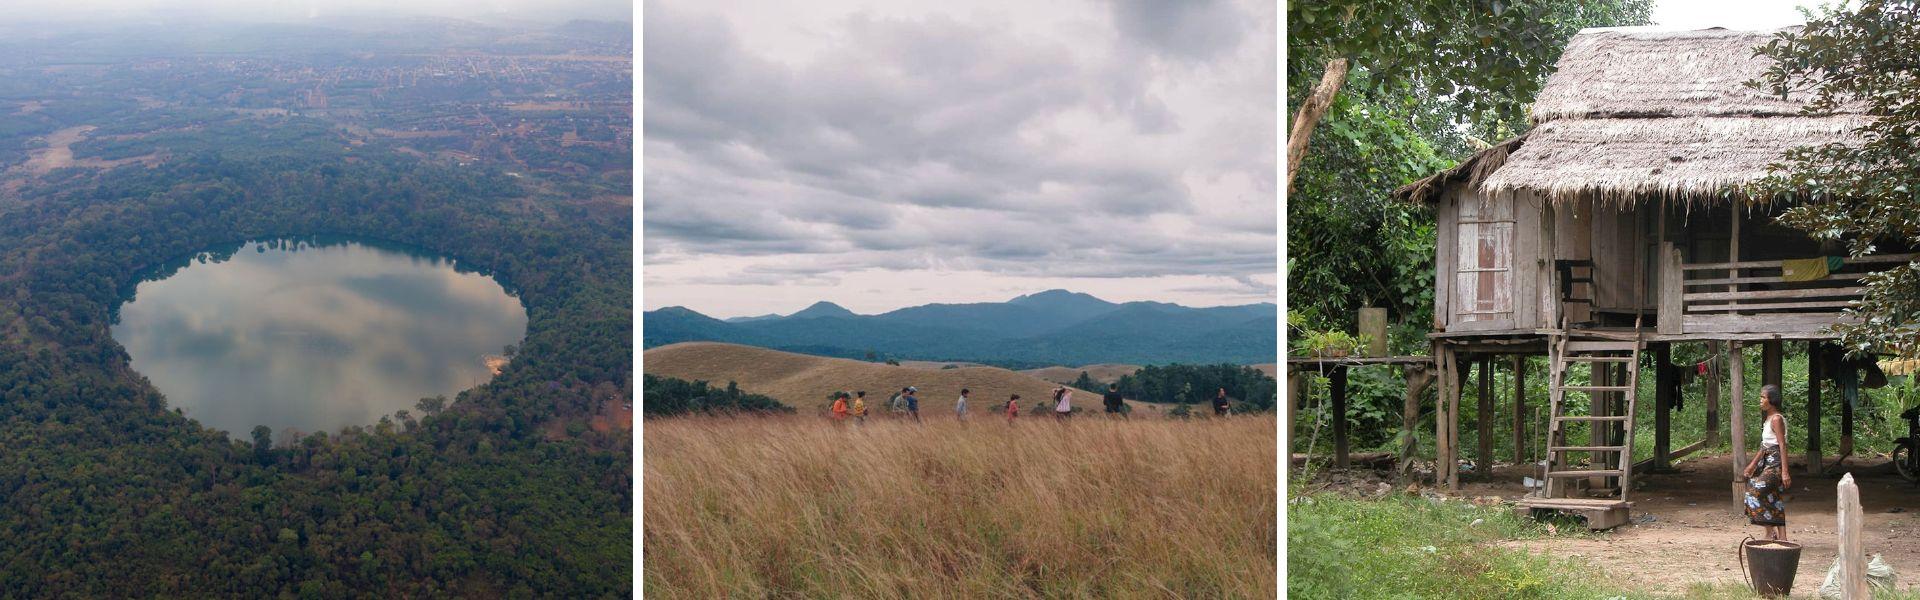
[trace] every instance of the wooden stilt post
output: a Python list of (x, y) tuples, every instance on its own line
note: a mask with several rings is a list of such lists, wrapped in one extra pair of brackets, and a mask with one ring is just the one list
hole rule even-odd
[(1403, 401), (1403, 410), (1402, 435), (1398, 469), (1403, 482), (1411, 470), (1415, 450), (1417, 446), (1416, 429), (1418, 425), (1421, 409), (1421, 396), (1432, 381), (1434, 376), (1432, 371), (1422, 364), (1412, 364), (1405, 367), (1406, 386)]
[(1349, 467), (1349, 455), (1347, 423), (1347, 367), (1339, 366), (1334, 368), (1330, 374), (1330, 390), (1332, 405), (1332, 432), (1334, 440), (1334, 467), (1342, 469)]
[(1763, 341), (1762, 356), (1762, 383), (1778, 386), (1783, 386), (1783, 369), (1782, 365), (1783, 347), (1783, 342), (1778, 339)]
[(1676, 373), (1670, 363), (1671, 357), (1671, 344), (1665, 342), (1654, 345), (1655, 391), (1655, 425), (1654, 458), (1653, 467), (1655, 471), (1665, 471), (1671, 468), (1671, 410), (1675, 403), (1673, 396)]
[(1527, 355), (1521, 354), (1513, 357), (1513, 380), (1514, 384), (1513, 403), (1513, 428), (1512, 432), (1513, 448), (1513, 461), (1517, 466), (1527, 462), (1526, 450), (1526, 426), (1528, 422), (1525, 398), (1526, 394), (1525, 374), (1528, 361)]
[(1286, 427), (1289, 453), (1296, 449), (1292, 444), (1299, 438), (1295, 429), (1296, 417), (1302, 399), (1307, 397), (1308, 376), (1307, 372), (1297, 367), (1289, 367), (1288, 375), (1286, 418)]
[[(1839, 461), (1844, 461), (1845, 457), (1850, 456), (1854, 448), (1854, 436), (1853, 423), (1854, 415), (1852, 399), (1845, 396), (1844, 390), (1839, 403), (1841, 411), (1841, 438), (1839, 451), (1840, 455)], [(1825, 350), (1823, 354), (1830, 353), (1836, 356), (1843, 351), (1837, 346), (1821, 344)], [(1856, 371), (1853, 375), (1857, 378), (1862, 375)], [(1832, 373), (1822, 373), (1829, 377), (1833, 377)]]
[(1808, 345), (1808, 360), (1807, 430), (1805, 458), (1807, 462), (1806, 473), (1815, 476), (1822, 476), (1824, 469), (1821, 447), (1821, 424), (1822, 398), (1820, 381), (1823, 375), (1823, 361), (1818, 360), (1818, 342), (1809, 341)]
[(1477, 448), (1475, 470), (1481, 479), (1489, 478), (1493, 462), (1492, 445), (1494, 434), (1493, 424), (1496, 417), (1494, 408), (1492, 379), (1494, 360), (1492, 355), (1483, 355), (1480, 360), (1478, 378), (1476, 438)]
[(1461, 365), (1461, 357), (1458, 352), (1453, 352), (1453, 369), (1459, 373), (1453, 380), (1453, 391), (1446, 399), (1446, 438), (1446, 478), (1446, 488), (1452, 492), (1459, 490), (1459, 396), (1464, 396), (1460, 389), (1467, 384), (1467, 371)]
[(1457, 393), (1457, 379), (1452, 349), (1444, 344), (1435, 344), (1433, 353), (1437, 364), (1438, 392), (1436, 399), (1435, 424), (1435, 486), (1440, 487), (1450, 485), (1452, 457), (1450, 445), (1451, 435), (1450, 429), (1451, 415), (1449, 409), (1449, 397)]
[[(1720, 443), (1720, 379), (1721, 371), (1716, 360), (1708, 359), (1705, 386), (1705, 408), (1706, 430), (1705, 444), (1710, 451)], [(1710, 357), (1719, 355), (1722, 347), (1721, 341), (1708, 342), (1708, 353)]]
[(1737, 507), (1741, 501), (1746, 481), (1743, 472), (1748, 462), (1745, 444), (1746, 426), (1744, 420), (1744, 407), (1746, 403), (1744, 392), (1745, 377), (1744, 366), (1744, 355), (1742, 343), (1738, 341), (1729, 341), (1728, 372), (1731, 387), (1730, 392), (1730, 423), (1729, 427), (1732, 456), (1733, 498)]

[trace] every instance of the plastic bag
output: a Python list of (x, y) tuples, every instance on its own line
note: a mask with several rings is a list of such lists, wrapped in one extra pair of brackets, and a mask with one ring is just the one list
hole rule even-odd
[[(1897, 574), (1891, 566), (1884, 562), (1880, 554), (1873, 554), (1868, 561), (1865, 576), (1871, 594), (1895, 591)], [(1819, 597), (1826, 600), (1839, 600), (1843, 597), (1839, 580), (1841, 576), (1841, 564), (1837, 556), (1818, 590)]]

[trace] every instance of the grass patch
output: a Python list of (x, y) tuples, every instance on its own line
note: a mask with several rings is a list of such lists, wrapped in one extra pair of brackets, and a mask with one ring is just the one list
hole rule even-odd
[(1494, 547), (1493, 542), (1549, 535), (1544, 525), (1515, 516), (1509, 507), (1483, 507), (1460, 501), (1438, 501), (1399, 493), (1372, 500), (1335, 493), (1302, 492), (1290, 495), (1288, 530), (1288, 593), (1294, 598), (1635, 598), (1636, 594), (1606, 586), (1584, 562)]
[(1271, 598), (1277, 596), (1276, 429), (1272, 417), (1182, 420), (1140, 419), (1121, 421), (1076, 417), (1073, 422), (929, 419), (925, 425), (879, 418), (859, 430), (806, 416), (749, 418), (688, 417), (648, 420), (643, 450), (644, 500), (643, 578), (649, 598)]

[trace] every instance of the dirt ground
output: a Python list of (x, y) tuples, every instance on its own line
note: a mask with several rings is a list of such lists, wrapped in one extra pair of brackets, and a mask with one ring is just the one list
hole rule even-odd
[[(1762, 533), (1739, 512), (1730, 486), (1734, 475), (1729, 456), (1695, 457), (1675, 465), (1675, 471), (1635, 477), (1644, 486), (1632, 494), (1632, 523), (1589, 538), (1576, 536), (1509, 542), (1510, 547), (1562, 557), (1580, 557), (1606, 569), (1615, 581), (1654, 593), (1682, 595), (1694, 583), (1716, 583), (1745, 586), (1735, 552), (1744, 537)], [(1859, 486), (1864, 513), (1865, 551), (1882, 555), (1900, 576), (1899, 589), (1920, 588), (1920, 525), (1920, 486), (1898, 478), (1883, 457), (1851, 458), (1827, 477), (1804, 476), (1796, 456), (1788, 507), (1788, 538), (1805, 546), (1792, 592), (1794, 598), (1813, 598), (1836, 554), (1837, 538), (1835, 503), (1839, 475), (1852, 471)], [(1496, 467), (1493, 482), (1477, 480), (1463, 473), (1462, 494), (1469, 497), (1498, 496), (1512, 500), (1526, 493), (1520, 482), (1526, 467)]]

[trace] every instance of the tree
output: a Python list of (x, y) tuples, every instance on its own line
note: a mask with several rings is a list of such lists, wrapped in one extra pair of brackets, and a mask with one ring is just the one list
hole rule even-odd
[(447, 399), (443, 396), (421, 398), (416, 404), (416, 408), (425, 415), (432, 416), (439, 414), (445, 407)]
[(1099, 387), (1097, 383), (1091, 379), (1089, 373), (1085, 371), (1081, 371), (1078, 376), (1070, 385), (1075, 388), (1092, 391), (1098, 391)]
[(251, 435), (253, 444), (253, 451), (257, 462), (264, 464), (271, 462), (272, 440), (272, 429), (265, 425), (258, 425), (252, 429)]
[[(1854, 256), (1870, 253), (1881, 243), (1920, 244), (1920, 136), (1920, 11), (1915, 0), (1866, 0), (1853, 10), (1838, 6), (1812, 18), (1799, 32), (1785, 32), (1756, 51), (1777, 61), (1755, 85), (1779, 95), (1810, 91), (1813, 99), (1802, 110), (1809, 114), (1827, 114), (1844, 105), (1856, 103), (1875, 119), (1854, 130), (1856, 141), (1792, 149), (1749, 192), (1756, 201), (1782, 200), (1797, 203), (1782, 212), (1779, 222), (1808, 232), (1815, 239), (1845, 241)], [(1834, 326), (1850, 353), (1889, 351), (1910, 359), (1920, 354), (1920, 263), (1915, 262), (1866, 277), (1864, 298), (1849, 312), (1864, 317), (1859, 323)]]
[(1356, 82), (1368, 85), (1367, 94), (1397, 88), (1414, 90), (1420, 97), (1449, 99), (1469, 115), (1491, 117), (1493, 121), (1516, 122), (1558, 57), (1567, 38), (1584, 26), (1646, 22), (1652, 4), (1645, 0), (1584, 1), (1580, 0), (1492, 0), (1450, 1), (1338, 0), (1327, 2), (1288, 3), (1289, 82), (1318, 81), (1311, 94), (1302, 95), (1288, 139), (1289, 170), (1286, 187), (1291, 190), (1310, 135), (1353, 71), (1364, 70), (1372, 75)]

